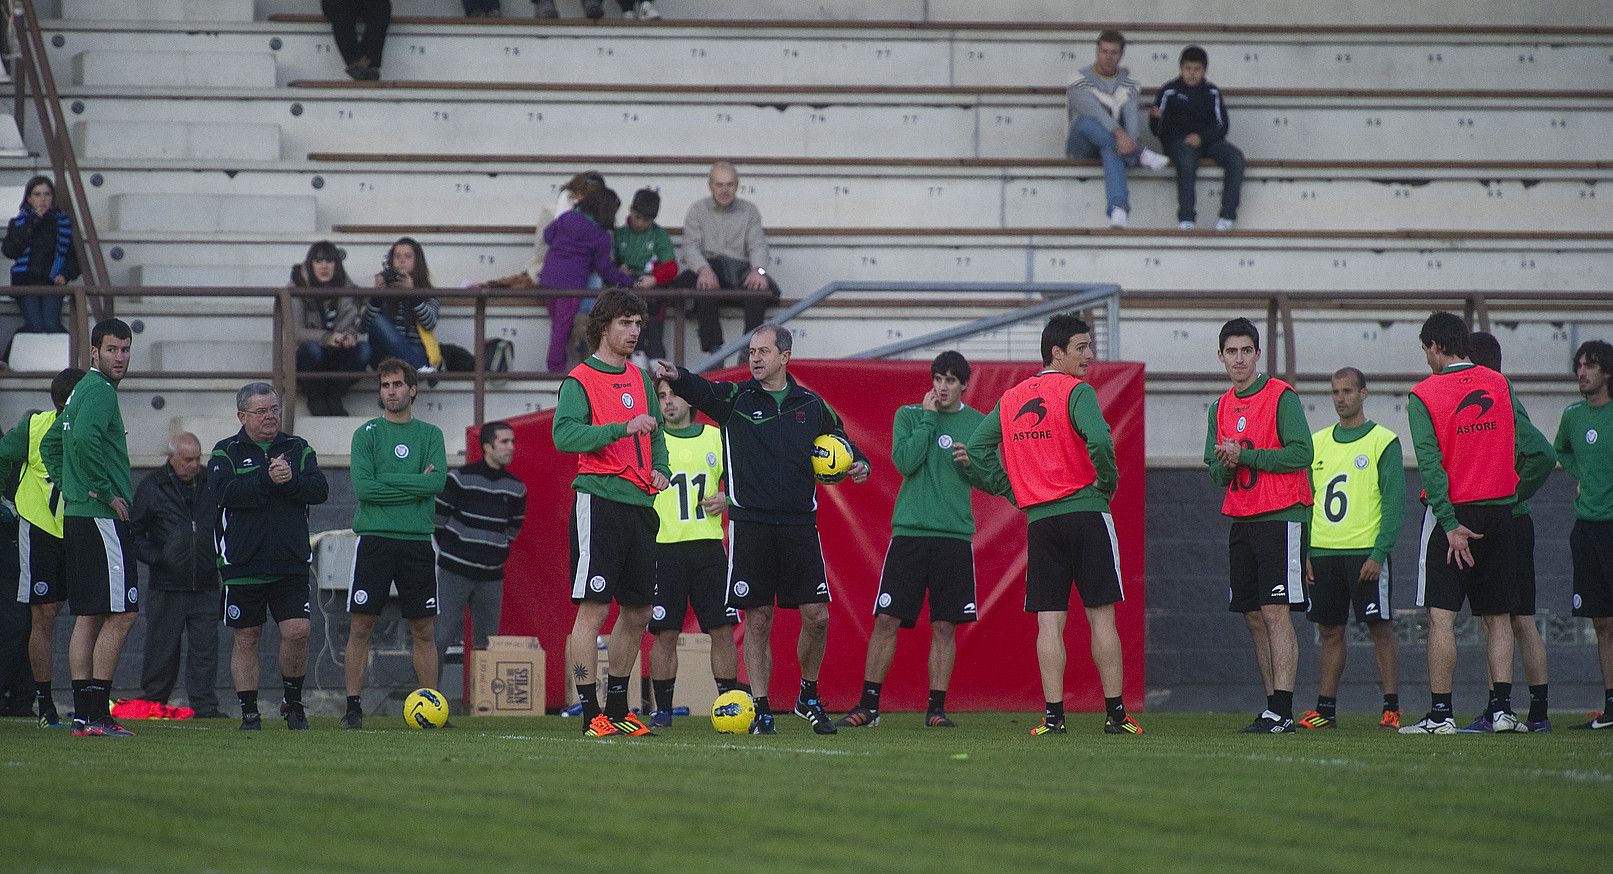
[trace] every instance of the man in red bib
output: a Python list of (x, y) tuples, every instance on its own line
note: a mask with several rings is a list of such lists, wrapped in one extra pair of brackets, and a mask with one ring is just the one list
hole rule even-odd
[(1122, 650), (1114, 619), (1114, 604), (1123, 599), (1118, 547), (1109, 504), (1119, 480), (1112, 438), (1092, 386), (1082, 380), (1095, 354), (1089, 325), (1072, 314), (1053, 315), (1041, 335), (1042, 371), (1005, 392), (995, 409), (982, 420), (968, 444), (969, 480), (979, 488), (1001, 494), (991, 483), (1005, 470), (1014, 501), (1029, 516), (1025, 611), (1037, 615), (1037, 653), (1046, 706), (1044, 722), (1029, 732), (1034, 736), (1066, 733), (1063, 699), (1066, 658), (1064, 636), (1073, 581), (1085, 608), (1092, 650), (1106, 702), (1106, 734), (1142, 734), (1142, 727), (1126, 713), (1122, 700)]
[[(659, 403), (648, 375), (628, 360), (635, 349), (647, 309), (643, 300), (626, 290), (608, 290), (599, 296), (588, 322), (587, 337), (596, 352), (570, 372), (561, 385), (553, 426), (554, 443), (558, 451), (579, 453), (571, 525), (572, 599), (579, 609), (567, 643), (568, 673), (580, 696), (587, 736), (640, 736), (653, 733), (628, 707), (629, 677), (654, 601), (655, 549), (658, 519), (653, 507), (655, 494), (669, 485), (669, 463), (660, 425)], [(597, 640), (613, 600), (621, 609), (608, 641), (609, 670), (604, 711), (598, 706), (595, 672)]]
[(1454, 618), (1466, 600), (1485, 626), (1487, 658), (1492, 684), (1505, 691), (1490, 712), (1492, 731), (1516, 731), (1519, 723), (1509, 708), (1513, 639), (1510, 616), (1513, 598), (1510, 584), (1512, 515), (1519, 479), (1515, 466), (1518, 432), (1528, 425), (1513, 400), (1510, 384), (1499, 373), (1469, 361), (1469, 331), (1462, 319), (1449, 312), (1434, 312), (1418, 334), (1432, 375), (1415, 386), (1408, 397), (1407, 413), (1426, 504), (1422, 533), (1417, 605), (1428, 608), (1428, 668), (1432, 705), (1424, 719), (1400, 729), (1405, 734), (1455, 734), (1451, 687), (1455, 663)]
[(1290, 385), (1258, 372), (1259, 330), (1246, 318), (1227, 321), (1218, 335), (1218, 356), (1231, 382), (1231, 388), (1209, 406), (1204, 458), (1214, 482), (1226, 488), (1222, 512), (1233, 520), (1229, 536), (1230, 610), (1245, 617), (1267, 697), (1265, 709), (1242, 733), (1293, 733), (1292, 703), (1299, 648), (1290, 613), (1306, 606), (1303, 575), (1312, 492), (1309, 475), (1314, 446), (1301, 401)]

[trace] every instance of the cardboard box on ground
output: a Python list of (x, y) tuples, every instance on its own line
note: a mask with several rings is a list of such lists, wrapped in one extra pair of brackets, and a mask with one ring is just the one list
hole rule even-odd
[(474, 651), (472, 655), (471, 713), (480, 716), (542, 716), (545, 712), (545, 653), (536, 637), (505, 635), (488, 636), (488, 649)]

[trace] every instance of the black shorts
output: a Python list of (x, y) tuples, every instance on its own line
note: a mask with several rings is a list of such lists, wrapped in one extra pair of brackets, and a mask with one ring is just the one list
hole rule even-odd
[(275, 577), (262, 584), (232, 584), (227, 581), (223, 587), (221, 606), (224, 624), (232, 628), (249, 628), (263, 625), (270, 612), (277, 623), (299, 618), (306, 619), (311, 618), (309, 579), (304, 575)]
[(1360, 579), (1360, 570), (1369, 557), (1358, 555), (1337, 555), (1319, 556), (1311, 555), (1310, 560), (1315, 579), (1309, 583), (1307, 618), (1315, 624), (1336, 626), (1347, 624), (1353, 604), (1355, 619), (1363, 623), (1377, 623), (1392, 620), (1390, 560), (1386, 557), (1376, 578), (1365, 580)]
[(20, 569), (17, 599), (19, 603), (34, 604), (60, 603), (68, 598), (65, 582), (66, 552), (63, 540), (33, 525), (19, 516), (18, 541)]
[(960, 624), (977, 621), (976, 584), (971, 541), (952, 537), (898, 535), (893, 537), (885, 555), (874, 612), (899, 618), (902, 628), (914, 627), (928, 591), (930, 619)]
[(1528, 513), (1512, 517), (1510, 553), (1511, 557), (1510, 583), (1512, 592), (1511, 615), (1535, 616), (1536, 612), (1535, 527), (1532, 518)]
[(1229, 535), (1229, 566), (1230, 570), (1229, 611), (1237, 613), (1257, 612), (1264, 606), (1285, 604), (1295, 611), (1304, 609), (1306, 602), (1303, 575), (1304, 560), (1308, 554), (1305, 526), (1302, 522), (1274, 520), (1254, 522), (1233, 521)]
[(362, 535), (356, 548), (348, 608), (349, 613), (380, 615), (387, 602), (392, 586), (396, 585), (401, 615), (407, 619), (431, 617), (438, 613), (438, 594), (434, 551), (430, 541), (404, 540), (375, 535)]
[(831, 599), (817, 525), (774, 525), (749, 521), (731, 520), (729, 532), (728, 605), (742, 609), (776, 604), (779, 608), (794, 609), (803, 604), (828, 603)]
[(1508, 614), (1513, 604), (1513, 588), (1508, 580), (1512, 573), (1511, 535), (1513, 528), (1512, 507), (1504, 505), (1457, 504), (1454, 508), (1459, 523), (1483, 538), (1469, 541), (1475, 565), (1460, 569), (1447, 561), (1448, 539), (1430, 509), (1426, 509), (1422, 527), (1417, 606), (1459, 611), (1466, 600), (1475, 616)]
[(69, 608), (75, 616), (113, 614), (138, 611), (138, 566), (127, 521), (108, 518), (69, 516), (64, 519), (65, 576)]
[(657, 544), (654, 601), (648, 626), (650, 632), (681, 630), (688, 610), (692, 607), (702, 632), (739, 623), (738, 609), (726, 605), (727, 555), (721, 540), (706, 539)]
[(1025, 613), (1069, 611), (1072, 582), (1085, 608), (1092, 608), (1120, 602), (1124, 597), (1120, 574), (1118, 544), (1111, 514), (1092, 511), (1078, 511), (1034, 520), (1028, 525)]
[(579, 491), (575, 495), (569, 530), (572, 579), (572, 602), (616, 603), (631, 606), (647, 606), (653, 603), (655, 588), (655, 541), (659, 520), (653, 508), (622, 503)]
[(1596, 618), (1613, 617), (1613, 521), (1576, 520), (1569, 539), (1573, 568), (1573, 587), (1572, 614), (1579, 617)]

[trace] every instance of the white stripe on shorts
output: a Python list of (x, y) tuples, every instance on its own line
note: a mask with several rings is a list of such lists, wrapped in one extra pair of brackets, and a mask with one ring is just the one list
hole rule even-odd
[(1106, 527), (1111, 548), (1112, 558), (1121, 601), (1125, 598), (1120, 555), (1118, 548), (1118, 540), (1113, 520), (1112, 514), (1104, 511), (1101, 515)]
[(1390, 557), (1386, 556), (1379, 573), (1378, 577), (1377, 600), (1380, 618), (1387, 620), (1392, 618), (1392, 608), (1390, 602), (1391, 595), (1390, 590)]
[(18, 520), (18, 543), (20, 570), (17, 597), (18, 602), (25, 604), (31, 603), (31, 589), (33, 576), (31, 570), (31, 539), (32, 527), (28, 521), (19, 515)]
[(734, 569), (734, 556), (737, 551), (736, 546), (736, 523), (730, 515), (728, 533), (727, 570), (725, 581), (725, 608), (731, 608), (733, 575)]
[(1427, 554), (1432, 531), (1436, 524), (1432, 510), (1429, 506), (1425, 511), (1419, 542), (1418, 561), (1418, 577), (1417, 592), (1415, 604), (1419, 607), (1425, 607), (1427, 580)]
[(359, 550), (363, 540), (363, 535), (356, 538), (350, 570), (349, 577), (349, 595), (347, 603), (347, 609), (349, 613), (353, 612), (354, 603), (353, 600), (353, 592), (356, 581), (356, 573), (358, 560)]
[(576, 599), (584, 598), (587, 590), (588, 574), (591, 564), (591, 501), (592, 495), (586, 492), (578, 491), (574, 502), (574, 516), (578, 550), (578, 557), (573, 580), (572, 597)]
[(112, 613), (128, 612), (126, 571), (123, 550), (113, 519), (96, 517), (94, 521), (102, 543), (105, 556), (109, 589), (109, 608)]
[(1302, 543), (1304, 534), (1303, 523), (1292, 521), (1286, 523), (1287, 568), (1286, 587), (1289, 604), (1304, 604), (1306, 600), (1303, 579)]

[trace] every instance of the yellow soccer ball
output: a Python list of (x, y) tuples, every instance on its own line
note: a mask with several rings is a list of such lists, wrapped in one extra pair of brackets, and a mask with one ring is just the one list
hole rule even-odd
[(404, 703), (404, 721), (410, 729), (430, 729), (441, 728), (449, 719), (449, 706), (445, 697), (435, 689), (421, 688), (410, 693)]
[(833, 483), (840, 481), (848, 473), (854, 462), (851, 445), (844, 439), (834, 434), (825, 434), (817, 437), (814, 441), (812, 451), (812, 463), (815, 476), (820, 482)]
[(717, 697), (713, 705), (712, 714), (712, 725), (718, 733), (729, 734), (742, 734), (747, 733), (754, 719), (756, 712), (754, 701), (749, 694), (740, 690), (731, 690)]

